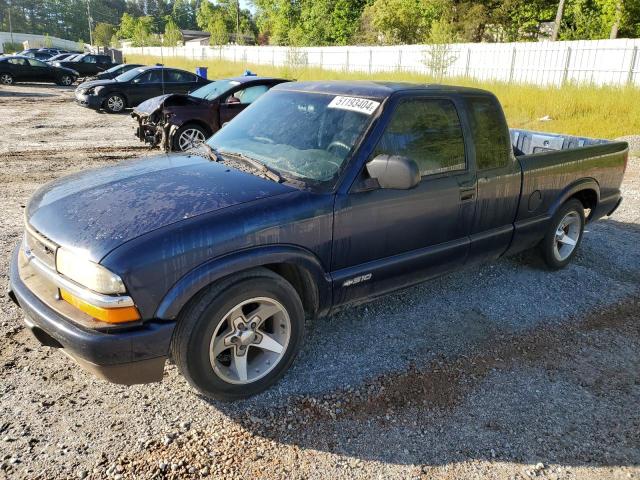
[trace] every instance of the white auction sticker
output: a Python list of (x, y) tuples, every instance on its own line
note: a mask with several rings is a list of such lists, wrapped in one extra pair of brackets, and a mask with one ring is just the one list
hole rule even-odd
[(363, 98), (342, 96), (336, 96), (327, 107), (331, 108), (347, 110), (358, 112), (370, 115), (377, 109), (381, 102), (377, 102)]

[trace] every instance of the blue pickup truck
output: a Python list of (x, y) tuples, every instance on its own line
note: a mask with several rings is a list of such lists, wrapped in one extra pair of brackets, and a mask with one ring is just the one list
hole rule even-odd
[(537, 247), (550, 269), (562, 268), (571, 261), (582, 239), (585, 223), (612, 214), (621, 202), (621, 184), (629, 155), (626, 143), (508, 129), (501, 106), (493, 94), (480, 90), (456, 87), (364, 82), (304, 82), (279, 84), (194, 151), (162, 155), (72, 175), (39, 188), (26, 208), (24, 238), (15, 250), (10, 273), (11, 296), (24, 310), (27, 325), (42, 344), (61, 349), (85, 368), (110, 381), (127, 384), (161, 381), (166, 358), (171, 358), (194, 387), (207, 397), (232, 400), (258, 393), (276, 382), (291, 365), (303, 341), (306, 322), (350, 304), (366, 301), (462, 267)]

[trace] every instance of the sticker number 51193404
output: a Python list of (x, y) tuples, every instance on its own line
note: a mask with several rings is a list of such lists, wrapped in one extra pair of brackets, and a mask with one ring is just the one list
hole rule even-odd
[(353, 111), (370, 115), (377, 109), (380, 104), (381, 103), (363, 98), (343, 96), (337, 96), (329, 103), (328, 108), (347, 110)]

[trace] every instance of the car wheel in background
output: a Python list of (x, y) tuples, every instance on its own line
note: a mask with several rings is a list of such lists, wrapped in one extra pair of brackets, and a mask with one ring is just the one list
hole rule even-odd
[(14, 79), (12, 75), (8, 73), (3, 73), (1, 74), (0, 75), (0, 83), (6, 85), (10, 85), (14, 83)]
[(581, 242), (583, 234), (585, 222), (584, 206), (578, 199), (571, 199), (562, 206), (556, 213), (552, 219), (548, 230), (540, 246), (545, 263), (552, 269), (556, 270), (565, 267), (574, 257)]
[(75, 79), (72, 75), (62, 75), (57, 83), (61, 86), (70, 86), (74, 83)]
[(207, 131), (201, 126), (194, 124), (186, 124), (179, 128), (175, 133), (173, 137), (172, 151), (185, 151), (197, 146), (205, 141), (209, 136)]
[(203, 291), (180, 313), (171, 343), (171, 356), (188, 382), (206, 397), (226, 401), (247, 397), (260, 392), (272, 385), (284, 374), (293, 361), (302, 343), (304, 334), (305, 316), (301, 301), (293, 286), (280, 276), (267, 269), (262, 268), (243, 273), (224, 280)]
[(125, 108), (126, 104), (125, 100), (123, 96), (119, 94), (110, 94), (104, 102), (104, 106), (107, 111), (111, 113), (118, 113), (122, 112)]

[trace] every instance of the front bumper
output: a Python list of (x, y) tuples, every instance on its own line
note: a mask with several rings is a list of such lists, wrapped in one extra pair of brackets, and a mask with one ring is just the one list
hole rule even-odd
[(134, 111), (131, 115), (137, 121), (138, 125), (135, 132), (136, 137), (142, 142), (148, 144), (152, 147), (158, 146), (165, 151), (169, 151), (170, 139), (169, 137), (171, 125), (167, 123), (163, 125), (149, 122), (149, 116), (140, 114)]
[(169, 346), (175, 323), (149, 321), (138, 327), (129, 330), (104, 332), (88, 329), (76, 324), (53, 309), (31, 291), (20, 278), (19, 267), (19, 245), (13, 252), (10, 271), (10, 295), (25, 312), (25, 324), (42, 345), (58, 348), (77, 362), (80, 366), (98, 376), (111, 382), (129, 385), (161, 381), (165, 362), (168, 356)]
[(102, 107), (103, 101), (101, 97), (94, 95), (89, 95), (81, 93), (76, 90), (75, 95), (76, 101), (79, 105), (97, 110), (98, 110)]

